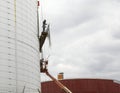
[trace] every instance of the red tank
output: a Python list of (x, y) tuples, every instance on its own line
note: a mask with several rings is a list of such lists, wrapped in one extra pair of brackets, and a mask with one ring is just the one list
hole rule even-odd
[[(112, 81), (114, 80), (100, 79), (69, 79), (65, 80), (60, 80), (61, 84), (62, 83), (72, 91), (72, 93), (120, 93), (120, 84), (116, 82)], [(43, 82), (41, 83), (42, 93), (65, 93), (52, 81), (46, 81), (48, 82)]]

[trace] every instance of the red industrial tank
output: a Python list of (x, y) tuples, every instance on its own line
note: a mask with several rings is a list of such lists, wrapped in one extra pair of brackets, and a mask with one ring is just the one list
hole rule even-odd
[[(69, 79), (65, 80), (60, 80), (61, 84), (62, 83), (72, 91), (72, 93), (120, 93), (120, 84), (116, 82), (112, 81), (114, 80), (100, 79)], [(42, 93), (65, 93), (52, 81), (45, 81), (47, 82), (42, 82), (41, 85), (42, 89)]]

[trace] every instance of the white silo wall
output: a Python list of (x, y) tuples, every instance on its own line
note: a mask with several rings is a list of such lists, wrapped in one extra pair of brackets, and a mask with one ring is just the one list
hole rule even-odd
[(0, 0), (0, 93), (38, 93), (38, 89), (40, 88), (40, 80), (39, 61), (39, 47), (37, 35), (38, 34), (37, 29), (37, 0)]

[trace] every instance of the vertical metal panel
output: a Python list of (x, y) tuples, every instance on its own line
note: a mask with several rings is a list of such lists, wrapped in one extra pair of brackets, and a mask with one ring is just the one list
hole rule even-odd
[(115, 93), (117, 93), (119, 90), (119, 84), (115, 83), (114, 82), (114, 87)]
[(120, 93), (120, 83), (119, 85), (119, 93)]
[(40, 85), (39, 65), (39, 55), (37, 33), (37, 0), (0, 0), (0, 93), (22, 93), (22, 92), (25, 87), (25, 93), (38, 93), (37, 89), (38, 90)]
[(88, 86), (87, 90), (90, 91), (97, 91), (97, 87), (98, 88), (96, 80), (87, 80), (88, 82)]

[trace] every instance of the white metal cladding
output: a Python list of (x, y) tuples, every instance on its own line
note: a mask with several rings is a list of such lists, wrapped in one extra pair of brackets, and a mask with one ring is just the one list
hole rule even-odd
[(37, 0), (0, 0), (0, 93), (38, 93), (38, 89), (40, 88), (40, 77), (39, 72), (40, 74), (39, 67), (39, 46), (37, 36)]

